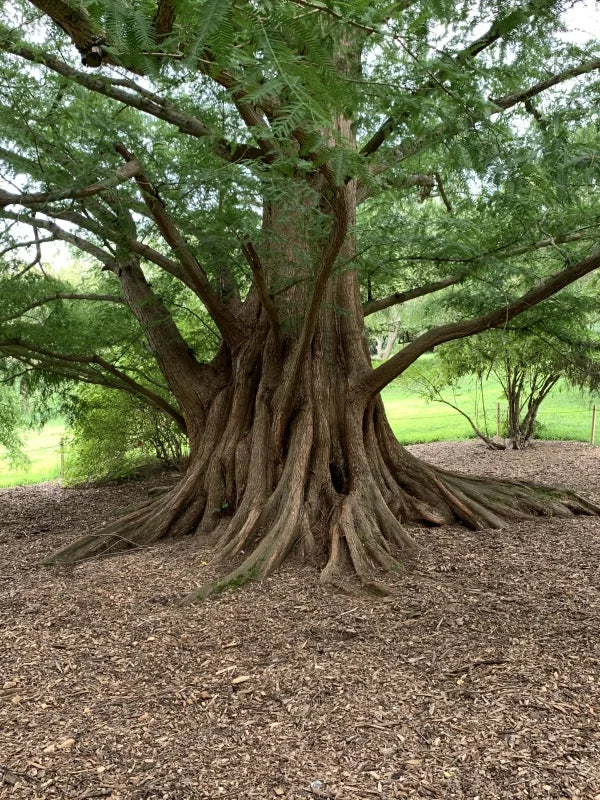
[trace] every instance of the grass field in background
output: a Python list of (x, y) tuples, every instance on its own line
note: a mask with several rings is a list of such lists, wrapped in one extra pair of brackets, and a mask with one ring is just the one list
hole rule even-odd
[[(433, 356), (427, 355), (383, 391), (382, 395), (390, 423), (398, 440), (403, 444), (456, 440), (474, 438), (475, 434), (466, 419), (447, 405), (437, 402), (429, 402), (417, 394), (421, 374), (427, 375), (434, 367)], [(600, 402), (600, 398), (567, 387), (561, 380), (542, 404), (538, 417), (538, 429), (537, 438), (544, 439), (588, 441), (590, 437), (592, 405)], [(501, 419), (506, 415), (506, 403), (503, 398), (501, 387), (497, 380), (490, 378), (484, 385), (483, 402), (478, 398), (478, 426), (484, 427), (484, 408), (488, 423), (488, 431), (493, 437), (496, 432), (496, 406), (500, 403)], [(459, 386), (456, 395), (446, 392), (444, 397), (475, 418), (475, 383), (466, 379)]]
[[(383, 397), (389, 421), (396, 436), (402, 444), (458, 440), (476, 437), (467, 420), (457, 412), (442, 403), (428, 402), (419, 397), (407, 395), (403, 388), (393, 385), (384, 390)], [(546, 439), (587, 441), (590, 437), (591, 425), (591, 409), (594, 399), (558, 386), (542, 405), (538, 418), (539, 427), (537, 438)], [(498, 391), (485, 391), (484, 396), (489, 432), (493, 437), (496, 432), (496, 403), (501, 402), (501, 418), (507, 411)], [(472, 396), (457, 395), (457, 403), (449, 394), (448, 399), (474, 417), (474, 406)], [(483, 414), (481, 409), (478, 424), (483, 428)]]
[[(383, 399), (389, 419), (395, 434), (402, 444), (457, 440), (475, 437), (469, 423), (457, 412), (442, 403), (428, 402), (416, 393), (420, 374), (434, 369), (433, 356), (426, 356), (383, 391)], [(538, 417), (540, 425), (537, 438), (588, 441), (590, 436), (592, 405), (600, 399), (558, 384), (543, 404)], [(25, 448), (31, 461), (30, 470), (11, 470), (7, 461), (0, 456), (0, 487), (37, 483), (57, 479), (60, 473), (59, 441), (64, 432), (64, 424), (58, 420), (45, 426), (41, 432), (30, 431), (24, 434)], [(496, 403), (501, 402), (501, 414), (505, 413), (506, 406), (502, 399), (501, 386), (491, 379), (485, 384), (483, 402), (487, 415), (489, 432), (493, 436), (496, 431)], [(468, 380), (461, 384), (455, 397), (448, 393), (447, 398), (474, 416), (474, 384)], [(479, 424), (483, 426), (481, 400), (479, 406)]]
[(57, 420), (46, 425), (41, 432), (32, 431), (24, 432), (23, 437), (26, 452), (30, 460), (29, 469), (12, 469), (5, 458), (0, 457), (0, 488), (9, 486), (31, 484), (53, 480), (59, 477), (60, 471), (60, 462), (59, 449), (60, 439), (64, 432), (64, 422)]

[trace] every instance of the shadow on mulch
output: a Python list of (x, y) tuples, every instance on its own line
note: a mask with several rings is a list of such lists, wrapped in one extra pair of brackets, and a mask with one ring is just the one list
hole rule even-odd
[[(44, 570), (37, 565), (42, 556), (101, 523), (116, 508), (144, 499), (151, 482), (64, 490), (52, 484), (0, 492), (0, 798), (109, 798), (113, 800), (318, 797), (357, 800), (369, 798), (575, 798), (600, 800), (600, 519), (582, 518), (518, 524), (504, 530), (474, 533), (463, 528), (417, 531), (421, 551), (397, 582), (398, 595), (381, 602), (323, 591), (312, 568), (290, 563), (270, 580), (192, 608), (177, 608), (176, 600), (213, 574), (209, 553), (192, 538), (77, 566)], [(414, 446), (415, 454), (451, 469), (566, 484), (600, 501), (600, 452), (578, 443), (539, 443), (529, 452), (490, 453), (474, 442)]]

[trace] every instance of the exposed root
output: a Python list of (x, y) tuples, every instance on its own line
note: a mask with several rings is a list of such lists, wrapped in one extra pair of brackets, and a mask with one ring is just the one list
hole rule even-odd
[(216, 558), (220, 560), (242, 551), (243, 546), (262, 533), (255, 547), (240, 565), (217, 582), (194, 591), (184, 598), (185, 605), (253, 580), (265, 578), (280, 564), (296, 542), (305, 525), (304, 492), (310, 457), (312, 438), (312, 415), (305, 411), (297, 420), (287, 459), (276, 489), (261, 508), (259, 504), (252, 506), (252, 513), (236, 533), (236, 526), (239, 522), (236, 514), (229, 529), (225, 533), (224, 538), (227, 542)]
[(232, 588), (236, 588), (252, 580), (259, 580), (268, 576), (283, 560), (293, 545), (297, 534), (298, 517), (300, 509), (293, 506), (285, 510), (277, 521), (241, 565), (214, 583), (203, 586), (192, 592), (181, 603), (185, 605), (202, 600), (211, 595), (217, 594)]
[(600, 515), (600, 507), (586, 500), (571, 490), (551, 487), (518, 481), (502, 481), (468, 476), (439, 470), (435, 476), (435, 480), (447, 502), (452, 506), (458, 518), (474, 529), (501, 528), (513, 521), (542, 517), (556, 516), (566, 518), (581, 515)]
[(142, 508), (119, 519), (100, 530), (79, 539), (45, 558), (42, 563), (46, 565), (61, 563), (75, 563), (96, 556), (113, 553), (149, 544), (161, 537), (157, 533), (159, 529), (155, 523), (156, 512), (153, 510), (163, 501), (162, 500), (148, 501)]
[(156, 499), (148, 500), (134, 511), (119, 518), (91, 534), (85, 536), (45, 558), (42, 563), (47, 566), (56, 563), (75, 563), (91, 557), (113, 554), (118, 552), (152, 544), (168, 536), (175, 537), (188, 534), (193, 531), (204, 509), (204, 496), (196, 491), (193, 482), (186, 477), (182, 483)]

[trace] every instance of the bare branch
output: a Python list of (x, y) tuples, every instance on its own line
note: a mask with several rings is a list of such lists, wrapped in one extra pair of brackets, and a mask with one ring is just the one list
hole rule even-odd
[[(163, 254), (148, 245), (137, 240), (126, 236), (120, 229), (112, 227), (100, 229), (89, 219), (73, 212), (53, 211), (45, 208), (44, 214), (76, 224), (105, 239), (115, 243), (155, 264), (183, 283), (195, 292), (194, 284), (187, 277), (179, 263), (170, 259)], [(35, 218), (0, 210), (0, 218), (15, 220), (20, 223), (50, 231), (54, 234), (53, 238), (65, 241), (81, 250), (90, 254), (112, 271), (116, 263), (114, 256), (92, 242), (63, 229), (55, 223), (38, 217)]]
[(453, 409), (465, 418), (474, 432), (481, 440), (485, 442), (490, 449), (497, 450), (506, 450), (506, 444), (496, 441), (487, 433), (487, 422), (485, 432), (479, 428), (475, 420), (463, 409), (443, 396), (440, 388), (424, 375), (420, 375), (416, 385), (423, 384), (426, 389), (429, 399), (439, 403), (442, 403)]
[(311, 2), (311, 0), (289, 0), (294, 4), (312, 9), (323, 13), (339, 21), (356, 28), (368, 34), (371, 34), (379, 32), (376, 28), (363, 24), (357, 21), (345, 18), (344, 16), (326, 5), (319, 3)]
[(46, 239), (39, 239), (39, 238), (22, 242), (16, 242), (4, 248), (0, 253), (0, 258), (15, 250), (23, 248), (28, 248), (34, 246), (38, 246), (46, 242), (50, 242), (55, 241), (55, 237), (49, 237)]
[(41, 239), (40, 239), (38, 227), (34, 225), (33, 229), (34, 235), (35, 255), (32, 261), (17, 275), (17, 279), (21, 278), (35, 266), (39, 265), (43, 274), (45, 274), (42, 265), (42, 260)]
[[(34, 228), (40, 228), (48, 231), (53, 234), (54, 238), (64, 241), (73, 245), (80, 250), (88, 253), (111, 269), (115, 262), (114, 257), (97, 245), (90, 241), (68, 231), (53, 222), (49, 220), (38, 217), (29, 217), (25, 215), (6, 211), (0, 211), (0, 218), (15, 220), (22, 224), (26, 224)], [(46, 210), (44, 213), (49, 214)]]

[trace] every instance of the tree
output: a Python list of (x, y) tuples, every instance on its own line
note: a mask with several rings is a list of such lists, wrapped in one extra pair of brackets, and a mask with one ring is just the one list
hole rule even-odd
[(0, 458), (6, 458), (11, 465), (17, 467), (25, 467), (30, 462), (23, 450), (23, 443), (19, 434), (19, 424), (23, 419), (23, 413), (18, 392), (10, 386), (0, 385), (0, 445), (5, 451)]
[[(129, 391), (171, 414), (189, 436), (190, 462), (184, 478), (170, 493), (49, 557), (49, 562), (65, 562), (192, 532), (212, 536), (218, 559), (234, 562), (230, 572), (189, 599), (269, 574), (293, 548), (321, 563), (324, 582), (352, 571), (364, 586), (379, 591), (378, 570), (396, 570), (402, 549), (411, 546), (410, 524), (441, 525), (459, 520), (475, 528), (499, 527), (522, 515), (596, 513), (598, 508), (571, 493), (460, 476), (424, 464), (399, 446), (386, 420), (379, 392), (431, 347), (504, 325), (600, 266), (594, 173), (597, 53), (560, 40), (559, 4), (541, 0), (522, 5), (498, 2), (493, 19), (480, 4), (344, 1), (334, 4), (303, 0), (123, 2), (119, 0), (14, 0), (5, 6), (0, 42), (4, 54), (1, 107), (5, 188), (0, 194), (5, 254), (30, 251), (33, 259), (17, 267), (13, 254), (3, 279), (27, 300), (4, 315), (0, 347), (9, 368), (14, 364)], [(450, 287), (470, 313), (431, 327), (372, 370), (363, 317)], [(89, 291), (57, 291), (36, 274), (49, 239), (67, 242), (101, 268)], [(209, 314), (220, 339), (214, 359), (198, 358), (175, 311), (175, 303)], [(133, 340), (141, 329), (165, 383), (157, 388), (120, 357), (119, 330)], [(92, 307), (105, 309), (104, 324), (87, 329)], [(379, 293), (394, 275), (393, 292)], [(55, 319), (43, 310), (60, 303)], [(384, 263), (384, 280), (371, 268)]]

